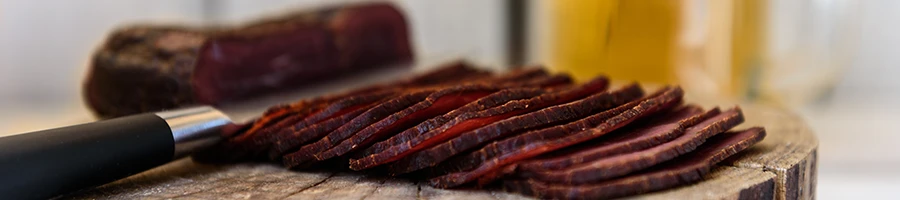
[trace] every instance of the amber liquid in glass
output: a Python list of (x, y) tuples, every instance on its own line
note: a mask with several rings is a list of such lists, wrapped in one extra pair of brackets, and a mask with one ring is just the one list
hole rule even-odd
[(759, 84), (759, 74), (765, 63), (763, 58), (764, 42), (763, 34), (765, 1), (753, 0), (604, 0), (600, 1), (555, 1), (551, 4), (550, 43), (546, 53), (549, 65), (555, 70), (572, 73), (580, 82), (603, 73), (618, 81), (638, 81), (648, 84), (679, 84), (703, 97), (752, 98)]
[(649, 82), (656, 83), (675, 83), (673, 54), (680, 13), (680, 1), (662, 0), (643, 0), (639, 1), (617, 0), (604, 0), (602, 1), (555, 1), (553, 6), (552, 34), (549, 64), (555, 69), (573, 74), (578, 80), (583, 81), (600, 74), (606, 74), (616, 80)]

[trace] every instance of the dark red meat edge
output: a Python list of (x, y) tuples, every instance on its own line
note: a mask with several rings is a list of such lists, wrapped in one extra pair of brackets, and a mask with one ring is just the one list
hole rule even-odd
[[(579, 131), (583, 128), (589, 128), (597, 125), (609, 118), (618, 115), (623, 112), (636, 106), (645, 100), (656, 97), (664, 93), (667, 89), (661, 89), (661, 90), (641, 99), (632, 101), (608, 110), (578, 120), (574, 122), (566, 123), (566, 125), (559, 125), (538, 130), (529, 131), (523, 134), (538, 135), (542, 138), (549, 136), (555, 137), (559, 137)], [(449, 162), (456, 162), (454, 163), (438, 164), (437, 166), (430, 168), (433, 173), (429, 173), (430, 176), (462, 171), (470, 165), (479, 165), (482, 160), (468, 160), (465, 158), (455, 158), (456, 160), (446, 161)], [(573, 126), (581, 126), (581, 128), (575, 127)], [(536, 134), (531, 132), (539, 132)], [(519, 137), (520, 135), (511, 137)]]
[[(286, 166), (296, 167), (301, 163), (313, 161), (310, 157), (317, 161), (321, 161), (345, 154), (361, 145), (365, 147), (386, 134), (396, 134), (397, 130), (402, 130), (428, 119), (476, 100), (491, 93), (484, 93), (470, 98), (442, 98), (444, 102), (434, 109), (428, 109), (431, 105), (427, 98), (420, 102), (413, 104), (408, 108), (401, 110), (382, 119), (367, 118), (363, 120), (379, 120), (369, 123), (363, 130), (343, 130), (339, 129), (316, 142), (300, 148), (297, 152), (284, 156)], [(538, 77), (534, 81), (524, 80), (517, 82), (510, 77), (522, 76), (522, 74), (511, 74), (498, 77), (501, 86), (491, 86), (483, 83), (453, 87), (436, 91), (432, 100), (434, 101), (461, 88), (472, 88), (494, 92), (507, 87), (520, 87), (554, 85), (560, 84), (559, 79)], [(378, 112), (396, 112), (391, 110), (382, 110)], [(367, 140), (371, 135), (376, 135), (372, 140)], [(415, 112), (423, 108), (425, 112)], [(459, 95), (456, 97), (462, 97), (467, 95)], [(356, 133), (349, 133), (345, 131), (352, 131)], [(501, 80), (506, 77), (510, 80)], [(566, 77), (565, 81), (571, 81)], [(347, 139), (352, 139), (346, 143)], [(333, 151), (328, 150), (338, 148)]]
[(608, 157), (576, 165), (559, 170), (541, 171), (529, 173), (528, 177), (548, 182), (554, 182), (572, 184), (578, 184), (596, 182), (625, 175), (635, 171), (642, 170), (662, 162), (667, 161), (694, 150), (710, 137), (728, 130), (743, 122), (743, 116), (739, 108), (735, 108), (707, 119), (700, 123), (690, 127), (680, 126), (685, 133), (673, 140), (647, 149)]
[(525, 99), (537, 96), (546, 93), (547, 89), (529, 88), (515, 88), (513, 89), (505, 89), (487, 96), (456, 109), (443, 115), (437, 116), (431, 119), (427, 120), (388, 139), (375, 144), (363, 151), (355, 158), (360, 158), (365, 156), (384, 151), (388, 148), (408, 141), (432, 129), (437, 128), (460, 115), (469, 112), (474, 112), (483, 110), (501, 105), (509, 101), (521, 99)]
[(351, 136), (360, 130), (392, 114), (421, 101), (434, 92), (434, 90), (423, 90), (402, 95), (380, 104), (372, 108), (315, 142), (305, 145), (295, 152), (283, 156), (283, 161), (286, 167), (292, 168), (313, 160), (313, 154), (326, 150), (334, 145)]
[(582, 119), (591, 115), (640, 99), (645, 94), (638, 84), (632, 84), (612, 92), (603, 92), (572, 102), (549, 107), (536, 111), (502, 120), (497, 122), (462, 134), (453, 139), (431, 148), (426, 152), (440, 152), (445, 154), (436, 154), (442, 157), (434, 160), (445, 161), (438, 167), (450, 171), (458, 171), (457, 169), (467, 168), (478, 165), (482, 159), (490, 158), (484, 154), (476, 153), (465, 155), (458, 159), (449, 159), (470, 149), (478, 149), (486, 143), (509, 137), (514, 137), (524, 131), (537, 127), (547, 127), (544, 125), (550, 125)]
[[(551, 155), (555, 157), (568, 158), (573, 152), (563, 153), (579, 146), (587, 146), (597, 148), (599, 147), (595, 141), (604, 139), (622, 132), (630, 132), (636, 129), (643, 129), (638, 127), (659, 126), (660, 123), (671, 123), (693, 117), (695, 111), (702, 114), (702, 110), (696, 111), (689, 106), (685, 106), (651, 117), (656, 119), (644, 120), (650, 122), (644, 122), (638, 120), (606, 135), (593, 140), (555, 151), (546, 153), (531, 159), (516, 163), (520, 167), (524, 163)], [(494, 150), (489, 150), (485, 149), (471, 152), (462, 156), (458, 156), (438, 166), (438, 171), (443, 173), (441, 175), (445, 174), (472, 170), (480, 165), (484, 161), (497, 156), (502, 153)], [(569, 133), (561, 132), (546, 132), (550, 134), (531, 134), (541, 138), (534, 138), (534, 140), (544, 140), (553, 139), (566, 136), (576, 132)], [(591, 116), (598, 119), (590, 121), (602, 122), (604, 120), (624, 112), (623, 106), (601, 115)], [(571, 157), (571, 159), (564, 159), (570, 162), (583, 162), (581, 157)], [(633, 101), (632, 104), (636, 105), (641, 101)], [(632, 146), (624, 146), (629, 148)]]
[(517, 179), (504, 181), (502, 186), (506, 191), (515, 192), (546, 199), (606, 199), (662, 190), (699, 181), (714, 168), (716, 164), (727, 158), (751, 147), (765, 138), (766, 134), (765, 130), (759, 126), (745, 130), (724, 133), (711, 138), (696, 150), (692, 152), (646, 170), (623, 177), (597, 183), (573, 185), (569, 184), (549, 183), (531, 179)]
[[(533, 134), (525, 134), (492, 143), (484, 148), (494, 147), (503, 150), (503, 155), (485, 162), (477, 168), (470, 171), (453, 173), (435, 178), (429, 179), (429, 184), (436, 187), (443, 188), (455, 187), (475, 180), (480, 178), (481, 184), (485, 184), (499, 177), (481, 177), (486, 174), (494, 173), (506, 165), (522, 160), (530, 158), (548, 152), (560, 149), (599, 137), (619, 128), (639, 118), (654, 114), (659, 111), (678, 104), (681, 102), (683, 91), (678, 87), (669, 89), (661, 95), (650, 99), (645, 100), (635, 107), (608, 119), (599, 126), (557, 139), (540, 141), (526, 140), (527, 145), (521, 146), (515, 144), (524, 142), (516, 141), (525, 138), (529, 138)], [(502, 147), (515, 147), (511, 149)]]
[(320, 139), (341, 126), (349, 122), (367, 110), (375, 106), (374, 104), (367, 107), (345, 114), (339, 117), (333, 118), (313, 125), (293, 132), (290, 135), (282, 137), (285, 139), (277, 139), (272, 145), (269, 151), (269, 160), (280, 160), (284, 153), (294, 149), (298, 147)]
[(391, 96), (395, 95), (395, 91), (382, 91), (368, 94), (352, 96), (335, 102), (316, 112), (307, 116), (299, 115), (294, 115), (290, 116), (281, 122), (271, 126), (266, 130), (256, 134), (253, 137), (253, 142), (259, 146), (269, 145), (274, 139), (300, 129), (304, 128), (313, 124), (351, 112)]
[(440, 115), (500, 90), (497, 86), (487, 88), (477, 88), (470, 91), (461, 91), (456, 88), (453, 88), (432, 94), (425, 100), (409, 107), (365, 128), (332, 148), (313, 156), (319, 161), (342, 155), (352, 150), (360, 147), (365, 148), (374, 141), (389, 136), (435, 116)]
[(423, 162), (421, 166), (411, 162), (403, 162), (399, 165), (395, 165), (404, 159), (415, 155), (416, 151), (440, 144), (457, 136), (463, 133), (507, 118), (526, 113), (546, 107), (568, 102), (585, 97), (598, 92), (605, 91), (609, 81), (604, 77), (598, 77), (592, 81), (571, 89), (541, 95), (530, 99), (511, 101), (499, 106), (481, 111), (465, 113), (437, 128), (431, 130), (399, 146), (392, 147), (386, 151), (397, 152), (396, 158), (404, 158), (390, 166), (394, 174), (404, 173), (429, 166)]
[[(278, 142), (276, 143), (273, 151), (270, 151), (270, 156), (276, 153), (283, 154), (298, 147), (297, 145), (305, 144), (307, 139), (317, 138), (321, 138), (320, 134), (314, 134), (311, 136), (304, 136), (296, 132), (291, 132), (279, 135), (277, 140), (289, 140), (285, 142)], [(537, 76), (530, 76), (535, 80), (525, 80), (519, 83), (513, 82), (511, 77), (521, 77), (521, 74), (517, 75), (509, 75), (501, 76), (497, 79), (507, 79), (505, 85), (512, 85), (517, 84), (523, 86), (549, 86), (569, 83), (572, 80), (566, 76), (562, 77), (558, 76), (543, 77)], [(294, 139), (285, 136), (290, 136), (299, 137), (299, 139)], [(478, 85), (470, 85), (469, 87), (475, 87)], [(289, 141), (291, 140), (300, 140), (298, 141)], [(499, 87), (505, 87), (504, 85)], [(322, 128), (317, 130), (323, 130)]]
[[(678, 125), (688, 126), (692, 126), (701, 121), (714, 116), (722, 112), (717, 108), (704, 112), (700, 107), (688, 105), (658, 118), (648, 123), (629, 125), (622, 130), (613, 132), (607, 135), (588, 142), (582, 143), (569, 148), (563, 149), (521, 162), (517, 164), (518, 170), (523, 171), (533, 171), (556, 170), (568, 167), (574, 165), (599, 159), (615, 155), (646, 149), (661, 143), (670, 141), (684, 133), (682, 129), (677, 129)], [(671, 131), (658, 131), (658, 129), (675, 129)]]

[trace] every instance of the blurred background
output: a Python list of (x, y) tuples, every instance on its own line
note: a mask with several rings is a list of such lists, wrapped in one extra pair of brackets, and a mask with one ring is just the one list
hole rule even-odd
[[(432, 1), (391, 0), (408, 18), (418, 66), (430, 66), (460, 57), (495, 70), (527, 64), (543, 64), (552, 70), (572, 73), (580, 79), (606, 73), (619, 81), (636, 80), (653, 84), (677, 83), (686, 88), (691, 98), (765, 104), (791, 110), (803, 116), (816, 132), (820, 140), (819, 157), (818, 197), (824, 199), (867, 197), (891, 198), (900, 195), (900, 151), (896, 145), (900, 138), (900, 77), (900, 29), (895, 23), (900, 17), (900, 0), (805, 0), (787, 1), (765, 0), (689, 0), (527, 1), (483, 0)], [(290, 0), (192, 0), (124, 1), (106, 0), (58, 1), (48, 0), (0, 0), (0, 116), (0, 136), (95, 120), (81, 97), (82, 84), (92, 54), (111, 31), (124, 25), (140, 23), (197, 25), (233, 25), (278, 13), (360, 1)]]

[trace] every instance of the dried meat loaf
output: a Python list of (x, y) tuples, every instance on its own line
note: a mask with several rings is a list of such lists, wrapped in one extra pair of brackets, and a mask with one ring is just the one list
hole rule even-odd
[(412, 60), (407, 21), (398, 9), (388, 3), (369, 3), (294, 14), (275, 19), (270, 19), (242, 27), (230, 29), (204, 29), (168, 26), (137, 26), (125, 28), (113, 32), (93, 56), (84, 87), (84, 96), (88, 105), (99, 117), (114, 117), (143, 112), (156, 111), (195, 104), (217, 104), (254, 96), (284, 88), (300, 87), (304, 84), (333, 77), (353, 71), (359, 71), (395, 63), (407, 62)]

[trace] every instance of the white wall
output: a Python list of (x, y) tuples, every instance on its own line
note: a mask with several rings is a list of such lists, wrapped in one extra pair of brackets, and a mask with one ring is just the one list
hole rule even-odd
[(897, 21), (900, 17), (900, 1), (888, 0), (870, 0), (861, 2), (861, 13), (859, 25), (861, 30), (859, 48), (851, 67), (847, 70), (843, 82), (838, 86), (839, 98), (848, 97), (863, 98), (867, 95), (876, 95), (881, 96), (886, 95), (900, 97), (900, 26)]

